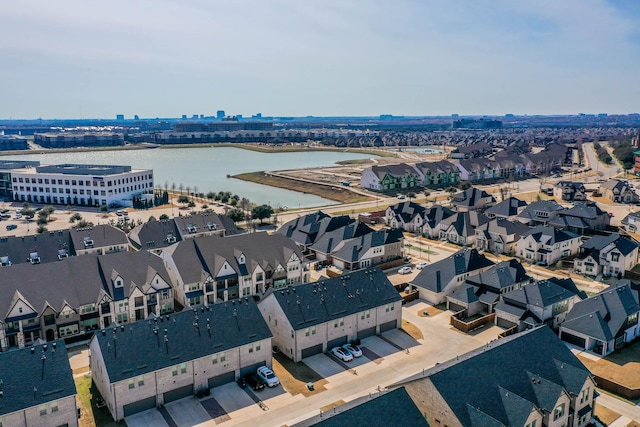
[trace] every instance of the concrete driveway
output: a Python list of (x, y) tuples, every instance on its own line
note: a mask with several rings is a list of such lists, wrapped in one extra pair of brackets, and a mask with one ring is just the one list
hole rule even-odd
[(197, 398), (193, 397), (188, 397), (170, 403), (165, 406), (171, 417), (178, 426), (181, 427), (195, 426), (205, 422), (211, 419), (206, 410), (202, 407)]
[(345, 372), (346, 369), (334, 360), (333, 357), (326, 354), (319, 354), (304, 359), (304, 363), (316, 372), (325, 379), (329, 379), (334, 376)]
[(125, 418), (126, 425), (129, 427), (169, 427), (162, 415), (158, 410), (154, 409), (149, 409), (151, 410), (144, 411)]

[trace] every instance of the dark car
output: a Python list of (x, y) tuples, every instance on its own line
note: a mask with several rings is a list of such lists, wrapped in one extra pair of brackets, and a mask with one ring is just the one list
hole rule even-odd
[(245, 380), (246, 384), (254, 390), (256, 391), (265, 388), (266, 385), (263, 380), (258, 377), (257, 374), (253, 373), (252, 374), (248, 374), (245, 378)]
[(6, 230), (8, 231), (13, 230), (17, 228), (17, 225), (15, 224), (10, 224), (6, 226)]
[(245, 388), (246, 386), (246, 381), (244, 377), (239, 377), (236, 381), (239, 387), (241, 388)]

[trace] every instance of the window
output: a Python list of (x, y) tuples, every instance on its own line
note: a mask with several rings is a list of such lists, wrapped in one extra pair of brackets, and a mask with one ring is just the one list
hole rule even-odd
[(220, 355), (219, 360), (220, 358), (220, 362), (222, 362), (226, 361), (226, 357), (225, 352), (221, 352)]
[(256, 352), (260, 351), (261, 349), (261, 345), (258, 341), (258, 343), (256, 343), (255, 348)]
[(178, 374), (178, 369), (175, 365), (173, 368), (172, 366), (172, 376), (177, 376)]
[(135, 379), (129, 379), (128, 382), (128, 387), (129, 389), (133, 389), (135, 387), (134, 380)]
[(248, 346), (248, 351), (249, 353), (253, 353), (254, 349), (254, 345), (253, 343)]
[(618, 253), (613, 253), (612, 256), (612, 261), (614, 262), (618, 262), (619, 260), (619, 258), (620, 254)]
[(368, 310), (361, 313), (361, 320), (364, 320), (366, 318), (370, 318), (370, 310)]
[(43, 416), (47, 414), (47, 409), (46, 405), (41, 405), (39, 408), (40, 416)]
[(588, 387), (583, 390), (582, 391), (580, 397), (580, 403), (583, 403), (588, 400), (589, 396), (589, 391), (590, 391), (589, 387)]
[(555, 408), (554, 413), (554, 421), (564, 416), (565, 406), (564, 404), (561, 404)]
[(344, 326), (344, 318), (339, 318), (338, 320), (337, 318), (334, 324), (334, 327), (337, 328), (339, 326)]
[(138, 384), (138, 386), (143, 386), (144, 384), (144, 376), (138, 376), (137, 380)]
[(212, 357), (212, 364), (217, 364), (218, 362), (218, 355), (216, 354), (215, 353)]
[(50, 403), (50, 409), (51, 413), (57, 412), (58, 410), (58, 405), (57, 401), (55, 401)]
[(187, 369), (186, 367), (186, 363), (182, 363), (180, 366), (180, 372), (183, 374), (185, 374)]
[(524, 427), (536, 427), (537, 421), (538, 420), (534, 420), (530, 423), (526, 424), (526, 426)]

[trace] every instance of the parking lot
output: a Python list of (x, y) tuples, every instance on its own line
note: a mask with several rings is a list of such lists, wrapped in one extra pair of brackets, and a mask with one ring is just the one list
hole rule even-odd
[(363, 355), (345, 363), (330, 354), (319, 354), (305, 359), (303, 363), (327, 381), (323, 389), (307, 395), (290, 393), (281, 386), (254, 391), (247, 387), (242, 389), (235, 382), (211, 389), (211, 395), (203, 398), (189, 397), (166, 405), (162, 411), (151, 410), (126, 418), (128, 427), (165, 426), (213, 426), (221, 424), (228, 425), (279, 425), (290, 424), (316, 414), (319, 409), (340, 401), (348, 401), (377, 390), (415, 373), (456, 356), (479, 347), (496, 338), (501, 329), (489, 326), (469, 336), (453, 329), (449, 324), (450, 312), (444, 312), (426, 317), (418, 315), (428, 306), (424, 301), (415, 301), (403, 307), (403, 318), (417, 326), (424, 335), (424, 340), (416, 340), (400, 329), (389, 331), (380, 336), (374, 336), (363, 339), (361, 343)]

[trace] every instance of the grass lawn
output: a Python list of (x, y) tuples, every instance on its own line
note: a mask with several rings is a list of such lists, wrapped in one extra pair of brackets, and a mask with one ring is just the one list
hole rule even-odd
[(620, 417), (620, 414), (617, 413), (603, 406), (596, 403), (594, 411), (594, 415), (595, 415), (603, 422), (607, 425), (611, 423)]
[[(327, 389), (323, 386), (329, 382), (302, 362), (294, 362), (280, 352), (273, 357), (273, 371), (278, 377), (283, 387), (292, 395), (301, 394), (306, 397), (326, 390)], [(310, 382), (314, 384), (314, 391), (310, 391), (305, 385)]]
[(579, 358), (591, 372), (596, 375), (610, 380), (632, 389), (640, 389), (640, 339), (636, 342), (621, 349), (614, 352), (605, 358), (596, 361), (581, 357)]
[(423, 340), (424, 338), (423, 334), (422, 333), (415, 325), (403, 319), (402, 323), (402, 327), (401, 329), (408, 334), (413, 338), (416, 340)]
[(99, 393), (93, 384), (90, 374), (81, 377), (75, 378), (75, 380), (78, 396), (78, 405), (80, 406), (82, 415), (79, 421), (79, 427), (126, 427), (126, 423), (122, 421), (118, 423), (114, 422), (107, 408), (97, 408), (95, 405), (96, 398), (99, 397)]

